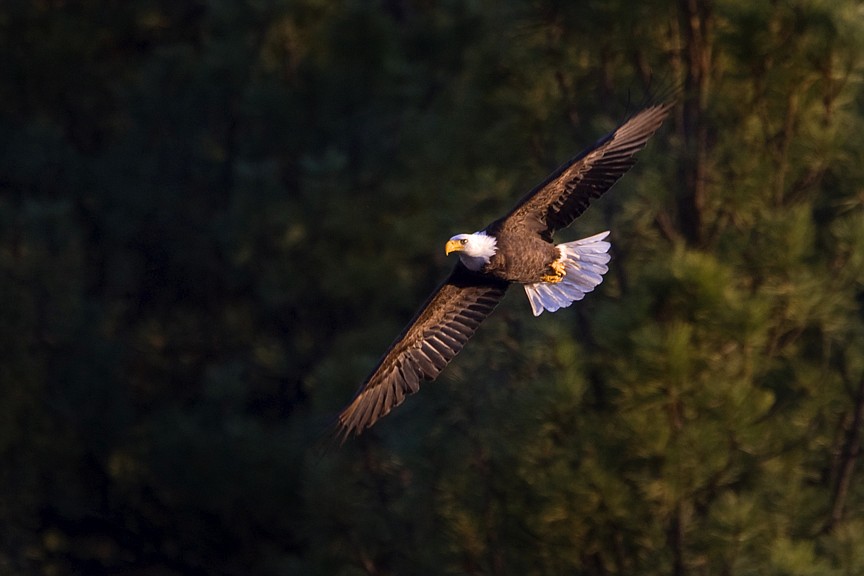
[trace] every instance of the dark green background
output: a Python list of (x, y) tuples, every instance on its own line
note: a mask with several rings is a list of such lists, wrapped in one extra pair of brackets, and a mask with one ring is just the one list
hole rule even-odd
[[(0, 573), (14, 575), (348, 575), (475, 574), (552, 575), (864, 575), (864, 492), (860, 459), (864, 383), (864, 7), (854, 0), (369, 1), (281, 0), (3, 0), (0, 14)], [(522, 290), (516, 288), (447, 371), (357, 441), (326, 450), (328, 426), (394, 336), (450, 266), (442, 245), (454, 233), (478, 230), (563, 161), (609, 130), (647, 99), (678, 89), (680, 103), (628, 176), (559, 239), (611, 230), (613, 261), (605, 282), (581, 304), (534, 319)]]

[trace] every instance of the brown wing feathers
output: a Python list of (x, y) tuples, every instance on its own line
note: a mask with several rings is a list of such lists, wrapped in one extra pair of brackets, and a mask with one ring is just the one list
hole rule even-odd
[(406, 395), (418, 391), (421, 380), (433, 380), (459, 352), (481, 323), (497, 305), (507, 289), (508, 283), (470, 272), (459, 262), (449, 277), (428, 300), (402, 333), (390, 347), (351, 403), (338, 417), (343, 440), (353, 432), (358, 434), (384, 416), (394, 407), (402, 403)]
[(591, 200), (598, 198), (613, 186), (636, 162), (635, 154), (643, 148), (647, 141), (660, 126), (668, 115), (672, 104), (662, 104), (647, 108), (638, 113), (617, 129), (597, 142), (594, 146), (563, 165), (522, 199), (505, 219), (539, 221), (541, 225), (541, 234), (549, 240), (554, 231), (566, 227), (587, 208)]

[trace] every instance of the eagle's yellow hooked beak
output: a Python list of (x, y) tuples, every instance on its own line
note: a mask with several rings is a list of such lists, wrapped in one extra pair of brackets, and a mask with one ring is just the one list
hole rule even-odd
[(445, 254), (448, 255), (453, 252), (460, 251), (464, 250), (464, 244), (458, 240), (451, 239), (446, 243), (445, 248)]

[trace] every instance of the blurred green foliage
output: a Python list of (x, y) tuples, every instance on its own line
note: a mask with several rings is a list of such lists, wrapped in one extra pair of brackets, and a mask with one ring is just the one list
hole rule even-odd
[[(864, 498), (860, 457), (864, 397), (864, 18), (857, 0), (508, 1), (152, 0), (6, 0), (0, 7), (0, 572), (11, 575), (556, 574), (852, 575), (864, 573)], [(679, 106), (630, 174), (562, 237), (572, 238), (611, 228), (614, 256), (606, 282), (583, 303), (535, 320), (520, 289), (513, 292), (444, 375), (366, 434), (338, 449), (320, 450), (320, 439), (385, 347), (450, 266), (441, 249), (450, 234), (482, 228), (555, 167), (669, 86), (680, 86)]]

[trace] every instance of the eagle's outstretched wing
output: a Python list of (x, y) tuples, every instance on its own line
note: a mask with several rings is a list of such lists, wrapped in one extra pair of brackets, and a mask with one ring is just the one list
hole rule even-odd
[(352, 401), (339, 415), (338, 421), (343, 442), (352, 432), (358, 434), (402, 402), (407, 395), (418, 391), (421, 380), (433, 380), (464, 346), (480, 324), (495, 308), (505, 293), (509, 283), (472, 272), (459, 262), (449, 276), (430, 297), (384, 355)]
[(565, 227), (586, 210), (591, 200), (598, 198), (613, 186), (636, 162), (634, 155), (644, 147), (647, 141), (661, 125), (668, 115), (672, 104), (666, 103), (645, 108), (592, 146), (564, 164), (520, 200), (513, 209), (495, 224), (506, 226), (525, 226), (540, 234), (543, 238), (550, 240), (554, 232)]

